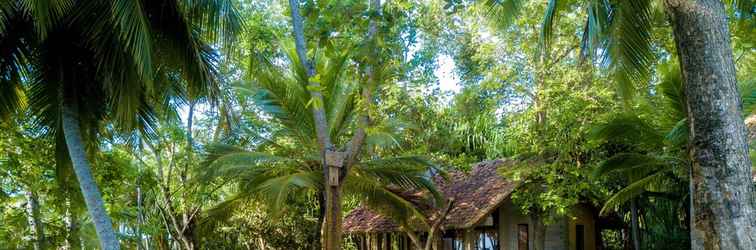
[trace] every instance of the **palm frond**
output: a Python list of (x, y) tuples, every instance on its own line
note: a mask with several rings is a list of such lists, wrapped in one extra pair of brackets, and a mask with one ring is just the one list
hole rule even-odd
[(687, 119), (682, 119), (676, 123), (674, 127), (665, 135), (665, 140), (669, 142), (674, 146), (678, 148), (688, 145), (689, 132), (689, 128)]
[[(287, 40), (282, 40), (281, 45), (287, 60), (283, 66), (274, 64), (269, 57), (255, 57), (250, 70), (250, 75), (254, 80), (251, 85), (238, 87), (242, 94), (252, 97), (258, 107), (281, 122), (294, 134), (301, 139), (312, 140), (314, 133), (314, 122), (308, 105), (312, 105), (307, 87), (307, 76), (293, 48)], [(319, 77), (324, 95), (324, 105), (331, 130), (331, 136), (335, 138), (345, 133), (352, 120), (355, 106), (356, 87), (354, 83), (343, 79), (347, 66), (348, 52), (343, 52), (331, 57), (318, 53), (313, 61), (319, 72), (323, 72)]]
[(8, 119), (9, 115), (18, 110), (24, 109), (22, 108), (26, 106), (26, 99), (24, 94), (23, 87), (19, 84), (18, 80), (11, 80), (7, 81), (3, 79), (0, 79), (0, 119)]
[(320, 80), (321, 86), (324, 90), (324, 106), (329, 125), (331, 138), (336, 138), (345, 132), (345, 128), (349, 125), (354, 113), (356, 96), (358, 95), (356, 84), (352, 81), (345, 79), (345, 75), (349, 54), (347, 50), (332, 57), (328, 57), (324, 55), (317, 57), (316, 64), (318, 68), (317, 72), (322, 72), (322, 76)]
[(237, 89), (243, 94), (251, 97), (258, 108), (270, 115), (283, 124), (291, 133), (296, 135), (301, 139), (312, 138), (315, 132), (312, 116), (307, 106), (309, 99), (309, 95), (304, 86), (290, 74), (286, 74), (286, 71), (275, 65), (266, 58), (259, 58), (255, 65), (251, 70), (254, 80), (251, 84), (244, 86), (238, 86)]
[(157, 66), (167, 67), (180, 74), (186, 82), (189, 99), (196, 100), (206, 97), (213, 101), (217, 98), (219, 91), (219, 78), (217, 70), (218, 54), (202, 38), (202, 30), (196, 29), (193, 22), (186, 14), (181, 4), (176, 1), (144, 1), (141, 8), (147, 15), (152, 32), (162, 35), (153, 37), (154, 53), (160, 55), (155, 57)]
[(36, 33), (42, 40), (46, 38), (48, 31), (61, 19), (66, 15), (69, 10), (73, 7), (74, 1), (70, 0), (61, 0), (57, 1), (47, 0), (25, 0), (20, 2), (20, 8), (30, 16), (34, 21)]
[(244, 27), (244, 22), (234, 1), (226, 0), (184, 0), (181, 4), (190, 21), (193, 25), (195, 29), (201, 31), (208, 41), (219, 41), (223, 47), (230, 51), (233, 50), (237, 35), (241, 32)]
[(204, 222), (209, 222), (228, 219), (233, 213), (236, 210), (248, 202), (249, 197), (250, 193), (246, 192), (238, 192), (222, 201), (203, 211), (201, 220)]
[(620, 141), (634, 145), (643, 145), (653, 147), (651, 148), (662, 146), (663, 142), (664, 136), (646, 121), (634, 115), (620, 115), (603, 124), (598, 125), (591, 133), (592, 140)]
[(604, 215), (614, 209), (636, 197), (646, 191), (649, 186), (656, 184), (664, 179), (667, 172), (665, 171), (660, 171), (653, 174), (649, 175), (644, 178), (632, 183), (611, 196), (605, 203), (600, 212), (601, 215)]
[(613, 172), (628, 176), (631, 181), (644, 177), (648, 174), (657, 171), (670, 169), (676, 161), (676, 159), (653, 156), (644, 154), (630, 153), (621, 153), (611, 157), (602, 163), (593, 171), (592, 175), (596, 177), (608, 174)]
[(524, 0), (486, 0), (484, 3), (487, 8), (488, 6), (488, 14), (495, 16), (500, 26), (505, 28), (511, 25), (520, 13), (524, 4)]
[(594, 57), (598, 57), (598, 54), (602, 48), (605, 48), (608, 36), (607, 32), (609, 31), (611, 6), (609, 4), (607, 0), (590, 0), (587, 4), (587, 19), (583, 31), (581, 42), (581, 55), (583, 58)]
[(652, 49), (651, 16), (650, 12), (651, 4), (651, 0), (641, 0), (637, 1), (619, 1), (611, 12), (611, 32), (608, 42), (608, 59), (613, 68), (618, 89), (619, 95), (627, 102), (631, 101), (637, 86), (645, 86), (648, 82), (650, 78), (650, 66), (655, 60), (655, 56)]
[(396, 147), (400, 147), (401, 145), (397, 139), (395, 134), (390, 131), (384, 131), (376, 129), (371, 128), (368, 135), (367, 134), (366, 143), (369, 147), (388, 148)]
[(4, 19), (0, 25), (0, 59), (0, 90), (0, 118), (6, 118), (12, 113), (23, 108), (26, 103), (22, 80), (28, 70), (26, 66), (31, 52), (27, 42), (32, 36), (26, 32), (29, 24), (23, 21), (16, 16), (5, 16), (6, 12), (4, 4), (0, 4), (0, 15)]
[(540, 41), (540, 53), (544, 56), (548, 55), (551, 45), (553, 35), (554, 25), (558, 18), (561, 10), (564, 9), (564, 1), (553, 0), (549, 0), (548, 4), (545, 11), (544, 18), (542, 22)]
[[(85, 66), (95, 68), (89, 73), (95, 76), (93, 80), (102, 91), (101, 96), (105, 105), (100, 107), (107, 110), (108, 118), (120, 132), (130, 133), (136, 130), (141, 130), (146, 134), (154, 134), (152, 129), (155, 125), (155, 115), (150, 98), (155, 92), (153, 84), (155, 71), (152, 62), (152, 46), (151, 33), (147, 19), (147, 15), (143, 10), (141, 3), (129, 1), (127, 2), (94, 2), (87, 4), (77, 4), (75, 13), (69, 18), (71, 30), (57, 30), (49, 35), (59, 39), (72, 39), (61, 33), (77, 32), (83, 37), (82, 41), (64, 41), (71, 44), (82, 43), (87, 52), (91, 58), (82, 59), (92, 62)], [(110, 18), (103, 18), (89, 13), (111, 13)]]
[(365, 205), (388, 216), (397, 221), (409, 221), (418, 218), (423, 218), (421, 213), (416, 205), (395, 191), (391, 190), (384, 184), (370, 177), (356, 175), (348, 177), (344, 185), (344, 189), (347, 194), (360, 197)]
[(18, 14), (16, 9), (16, 2), (14, 1), (0, 1), (0, 34), (6, 34), (6, 30), (8, 25), (9, 19), (11, 19)]
[(146, 80), (151, 80), (153, 71), (152, 62), (152, 48), (151, 33), (146, 13), (143, 11), (141, 1), (123, 0), (116, 0), (112, 2), (111, 14), (113, 21), (119, 29), (118, 36), (124, 45), (125, 49), (132, 58), (140, 75)]
[(682, 78), (680, 69), (676, 60), (672, 60), (672, 62), (664, 63), (660, 64), (657, 68), (658, 73), (661, 75), (661, 80), (658, 86), (659, 91), (663, 95), (665, 104), (670, 113), (669, 116), (671, 121), (676, 122), (687, 117), (686, 99), (684, 91)]
[(224, 144), (212, 144), (207, 149), (207, 153), (204, 160), (201, 165), (203, 166), (203, 179), (210, 179), (220, 177), (236, 177), (254, 175), (260, 174), (278, 165), (298, 164), (296, 160), (290, 158), (273, 155), (267, 153), (253, 152), (233, 146)]
[(400, 157), (372, 160), (358, 163), (353, 169), (353, 173), (349, 177), (354, 176), (369, 177), (385, 185), (394, 185), (406, 190), (428, 191), (436, 201), (440, 202), (444, 196), (436, 189), (434, 184), (431, 179), (432, 173), (440, 172), (436, 164), (425, 159), (426, 158), (415, 156), (407, 156), (405, 157)]
[(185, 86), (179, 76), (174, 73), (163, 68), (159, 68), (155, 73), (154, 88), (161, 91), (156, 91), (148, 99), (152, 100), (152, 105), (163, 121), (178, 121), (180, 118), (177, 111), (181, 107), (189, 104), (187, 91)]
[(302, 190), (319, 190), (322, 186), (322, 172), (318, 171), (296, 171), (289, 174), (271, 178), (269, 178), (257, 185), (256, 194), (260, 196), (262, 199), (267, 201), (267, 205), (273, 212), (274, 215), (280, 215), (284, 210), (287, 205), (287, 201), (294, 195), (303, 194)]

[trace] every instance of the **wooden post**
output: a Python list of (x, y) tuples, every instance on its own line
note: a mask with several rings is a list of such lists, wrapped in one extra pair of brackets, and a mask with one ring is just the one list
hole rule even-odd
[(467, 250), (474, 250), (475, 248), (475, 243), (476, 239), (474, 233), (475, 232), (471, 229), (465, 229), (464, 232), (464, 239), (463, 237), (464, 245), (464, 249)]
[(370, 242), (369, 234), (365, 233), (363, 236), (363, 240), (362, 244), (364, 246), (360, 249), (363, 250), (370, 250)]
[(388, 233), (383, 233), (383, 250), (390, 250), (391, 248), (390, 234)]
[(326, 150), (326, 163), (329, 167), (328, 184), (330, 186), (339, 186), (340, 171), (344, 164), (344, 161), (346, 157), (346, 153), (344, 152), (332, 150)]

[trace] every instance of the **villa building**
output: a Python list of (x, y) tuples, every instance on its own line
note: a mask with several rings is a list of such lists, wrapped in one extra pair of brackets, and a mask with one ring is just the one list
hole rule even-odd
[[(507, 180), (498, 173), (497, 169), (515, 164), (514, 160), (495, 160), (475, 164), (469, 174), (458, 172), (449, 173), (448, 178), (434, 178), (437, 187), (445, 197), (455, 199), (442, 226), (442, 236), (434, 241), (434, 249), (443, 250), (531, 250), (534, 245), (534, 217), (527, 215), (512, 203), (511, 196), (517, 186), (516, 182)], [(365, 206), (359, 206), (345, 217), (343, 226), (345, 233), (355, 241), (359, 250), (402, 250), (415, 248), (406, 232), (402, 231), (398, 224), (389, 217), (371, 210)], [(594, 213), (586, 206), (579, 205), (573, 208), (569, 216), (546, 226), (544, 248), (551, 250), (595, 250), (597, 245)], [(425, 232), (419, 231), (415, 234), (425, 240)]]

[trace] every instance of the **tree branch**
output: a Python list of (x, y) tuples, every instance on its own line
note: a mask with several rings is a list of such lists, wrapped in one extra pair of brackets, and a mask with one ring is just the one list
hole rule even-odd
[[(358, 158), (367, 136), (366, 131), (370, 124), (369, 112), (372, 102), (372, 92), (377, 83), (375, 72), (375, 62), (368, 62), (366, 68), (366, 72), (368, 76), (367, 83), (362, 87), (361, 96), (364, 107), (364, 111), (359, 117), (357, 130), (353, 136), (347, 149), (347, 161), (345, 165), (347, 173), (350, 167), (355, 164)], [(377, 32), (377, 19), (379, 19), (381, 15), (381, 0), (370, 0), (370, 9), (375, 12), (375, 16), (369, 20), (368, 28), (368, 32), (365, 40), (371, 44), (371, 54), (370, 59), (377, 60), (379, 52), (375, 40), (375, 35)]]
[(443, 224), (443, 223), (451, 210), (455, 200), (452, 198), (448, 200), (448, 201), (445, 208), (444, 208), (440, 214), (440, 215), (432, 225), (430, 229), (429, 230), (428, 237), (426, 243), (425, 250), (431, 250), (436, 233)]

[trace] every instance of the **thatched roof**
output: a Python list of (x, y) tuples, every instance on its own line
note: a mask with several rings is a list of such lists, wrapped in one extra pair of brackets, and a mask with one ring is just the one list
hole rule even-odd
[[(451, 172), (446, 180), (440, 177), (434, 178), (437, 188), (447, 197), (455, 200), (444, 224), (444, 228), (469, 228), (474, 226), (499, 206), (510, 194), (516, 186), (514, 182), (505, 180), (496, 170), (502, 166), (510, 166), (514, 164), (514, 160), (495, 160), (475, 164), (471, 173), (467, 174), (460, 172)], [(348, 233), (371, 232), (390, 232), (399, 231), (398, 225), (389, 217), (380, 214), (361, 205), (346, 216), (343, 225), (344, 231)], [(428, 215), (436, 211), (427, 211)]]

